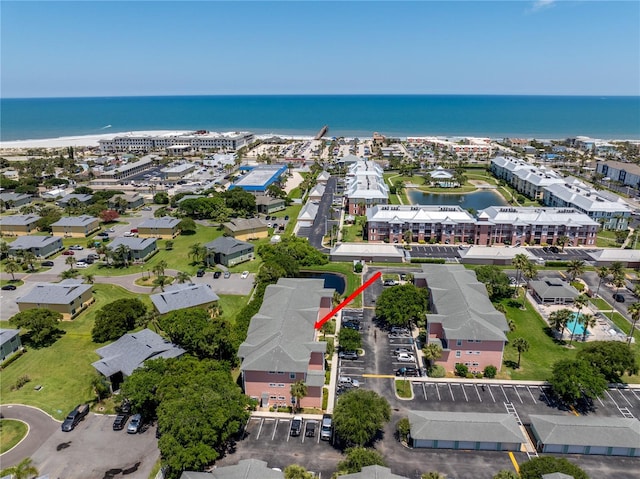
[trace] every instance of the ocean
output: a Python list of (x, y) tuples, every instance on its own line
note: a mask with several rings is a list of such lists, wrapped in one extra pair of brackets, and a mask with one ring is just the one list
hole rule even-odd
[(604, 139), (640, 139), (640, 97), (526, 96), (442, 95), (280, 95), (276, 96), (200, 96), (0, 99), (0, 141), (7, 141), (147, 130), (168, 130), (251, 131), (258, 134), (314, 135), (326, 124), (329, 128), (328, 136), (369, 137), (375, 132), (397, 137), (440, 135), (444, 136), (525, 137), (542, 139), (561, 138), (581, 135)]

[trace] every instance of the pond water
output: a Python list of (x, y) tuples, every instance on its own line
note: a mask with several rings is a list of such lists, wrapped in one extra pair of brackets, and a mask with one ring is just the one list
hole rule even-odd
[(455, 194), (425, 193), (416, 189), (409, 189), (407, 193), (412, 204), (421, 205), (458, 205), (467, 210), (472, 209), (477, 211), (492, 206), (504, 206), (508, 205), (501, 195), (492, 190), (482, 190), (465, 194)]
[(334, 288), (339, 294), (343, 294), (346, 286), (345, 279), (342, 275), (334, 273), (314, 272), (299, 272), (299, 277), (306, 278), (320, 278), (324, 279), (324, 288)]

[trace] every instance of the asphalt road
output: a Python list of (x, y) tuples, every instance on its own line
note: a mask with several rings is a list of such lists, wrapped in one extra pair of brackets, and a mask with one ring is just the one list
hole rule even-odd
[[(319, 203), (319, 208), (308, 238), (311, 245), (318, 250), (326, 252), (328, 251), (322, 244), (322, 239), (325, 233), (325, 229), (332, 227), (328, 225), (329, 217), (329, 213), (332, 207), (333, 195), (336, 189), (337, 178), (332, 176), (329, 179), (326, 186), (324, 194)], [(339, 219), (339, 212), (335, 218)]]
[(1, 468), (5, 468), (10, 467), (18, 463), (26, 457), (31, 457), (46, 441), (54, 432), (60, 428), (60, 423), (39, 409), (33, 407), (21, 405), (2, 405), (0, 408), (0, 414), (2, 418), (19, 420), (28, 424), (29, 428), (28, 434), (17, 446), (1, 455), (0, 458)]

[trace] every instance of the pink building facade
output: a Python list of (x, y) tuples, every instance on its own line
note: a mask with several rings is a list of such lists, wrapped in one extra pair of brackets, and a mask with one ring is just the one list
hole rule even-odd
[(291, 385), (300, 380), (307, 386), (307, 394), (300, 402), (301, 407), (322, 408), (322, 390), (324, 386), (326, 342), (319, 341), (314, 324), (331, 310), (332, 304), (333, 289), (324, 288), (324, 281), (320, 279), (303, 279), (281, 278), (277, 284), (268, 286), (260, 310), (251, 320), (247, 337), (240, 347), (238, 354), (242, 361), (241, 370), (245, 394), (258, 401), (262, 407), (283, 407), (293, 405), (294, 399), (291, 395)]

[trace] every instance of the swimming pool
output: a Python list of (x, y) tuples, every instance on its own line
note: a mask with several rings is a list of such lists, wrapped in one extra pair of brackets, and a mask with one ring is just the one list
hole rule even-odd
[[(573, 334), (577, 336), (582, 336), (585, 330), (584, 325), (578, 322), (578, 313), (573, 312), (571, 318), (567, 323), (566, 328), (569, 334)], [(590, 334), (587, 330), (587, 336)], [(574, 329), (575, 326), (575, 331)]]

